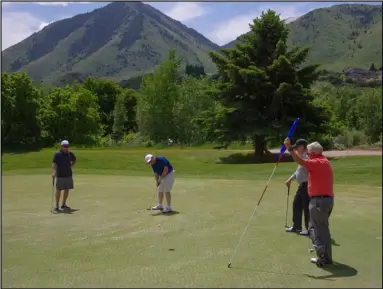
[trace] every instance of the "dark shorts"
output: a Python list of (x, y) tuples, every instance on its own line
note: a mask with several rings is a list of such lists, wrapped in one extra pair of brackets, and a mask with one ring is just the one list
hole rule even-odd
[(70, 190), (74, 188), (74, 184), (73, 179), (72, 177), (57, 177), (56, 180), (56, 190)]

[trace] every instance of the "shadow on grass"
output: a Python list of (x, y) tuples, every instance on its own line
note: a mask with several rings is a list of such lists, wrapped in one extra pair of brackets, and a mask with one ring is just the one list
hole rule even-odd
[(306, 274), (304, 274), (308, 277), (319, 280), (323, 279), (327, 279), (345, 277), (349, 277), (356, 276), (358, 272), (356, 269), (348, 265), (337, 262), (333, 262), (333, 264), (329, 265), (324, 265), (321, 269), (329, 273), (331, 273), (330, 274), (323, 276), (317, 276)]
[(78, 209), (73, 209), (69, 210), (60, 210), (59, 213), (62, 214), (72, 214), (80, 210)]
[(44, 148), (35, 148), (31, 147), (33, 148), (6, 148), (2, 149), (2, 155), (5, 154), (11, 154), (9, 155), (16, 154), (22, 154), (34, 152), (38, 152), (42, 150)]
[[(276, 163), (279, 157), (279, 154), (269, 153), (271, 154), (266, 154), (261, 158), (256, 157), (253, 153), (235, 153), (228, 156), (219, 158), (218, 162), (216, 163), (227, 164), (245, 164), (266, 163)], [(291, 162), (293, 161), (290, 155), (284, 155), (281, 160), (281, 162)]]
[(173, 212), (166, 213), (160, 212), (153, 214), (150, 215), (155, 216), (161, 216), (159, 215), (166, 216), (170, 216), (175, 215), (180, 213), (177, 211), (171, 211)]
[(331, 244), (334, 246), (340, 246), (340, 244), (338, 244), (332, 237), (331, 240)]
[(233, 267), (233, 265), (230, 269), (240, 270), (244, 270), (257, 272), (273, 274), (283, 275), (298, 276), (305, 277), (304, 274), (300, 274), (288, 273), (278, 272), (263, 270), (247, 268), (239, 267)]
[[(235, 153), (228, 156), (219, 158), (218, 162), (216, 163), (223, 164), (246, 164), (267, 163), (275, 163), (278, 161), (279, 155), (280, 154), (274, 153), (265, 154), (261, 159), (257, 157), (251, 152), (248, 153)], [(294, 162), (291, 156), (287, 154), (285, 154), (282, 158), (280, 162)], [(339, 159), (336, 157), (326, 157), (331, 161)]]

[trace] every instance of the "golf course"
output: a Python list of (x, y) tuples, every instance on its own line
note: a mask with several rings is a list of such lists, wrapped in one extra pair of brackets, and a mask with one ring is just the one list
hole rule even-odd
[(3, 33), (1, 86), (2, 216), (2, 288), (382, 288), (382, 283), (382, 7), (381, 3), (305, 2), (121, 2), (13, 2), (2, 3)]
[[(233, 154), (247, 156), (245, 151), (184, 148), (175, 148), (151, 150), (147, 148), (121, 149), (72, 149), (78, 158), (74, 171), (75, 190), (69, 194), (68, 204), (73, 211), (51, 214), (52, 181), (50, 166), (55, 149), (44, 149), (37, 152), (2, 154), (2, 287), (22, 288), (27, 287), (51, 288), (90, 287), (116, 288), (121, 287), (238, 287), (279, 287), (376, 288), (382, 286), (382, 155), (335, 157), (331, 158), (334, 174), (335, 205), (330, 219), (334, 264), (321, 268), (310, 263), (310, 243), (307, 237), (284, 232), (287, 191), (284, 181), (295, 171), (296, 164), (292, 162), (281, 162), (250, 225), (230, 268), (227, 265), (261, 194), (275, 164), (241, 164), (233, 162)], [(167, 156), (176, 170), (176, 179), (172, 195), (173, 213), (167, 215), (149, 209), (155, 189), (155, 183), (150, 166), (144, 164), (145, 153)], [(290, 193), (288, 223), (291, 224), (291, 205), (297, 184), (294, 184)]]

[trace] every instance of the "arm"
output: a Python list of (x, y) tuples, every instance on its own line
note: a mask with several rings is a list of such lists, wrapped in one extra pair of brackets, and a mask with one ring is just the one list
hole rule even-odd
[(296, 172), (294, 172), (294, 174), (290, 176), (290, 178), (286, 181), (291, 181), (296, 179)]
[(167, 174), (169, 170), (170, 169), (166, 166), (165, 166), (162, 173), (161, 178), (167, 175)]
[(56, 175), (57, 166), (56, 163), (53, 162), (52, 165), (52, 177), (55, 177)]
[(303, 158), (293, 150), (291, 150), (291, 140), (288, 138), (286, 138), (284, 142), (284, 144), (286, 148), (290, 153), (294, 161), (299, 164), (303, 166), (305, 166), (305, 160), (301, 159)]
[(56, 152), (53, 157), (51, 168), (52, 168), (52, 177), (55, 177), (56, 176), (57, 166), (57, 157)]
[(168, 171), (169, 170), (167, 166), (165, 166), (161, 175), (159, 175), (155, 173), (155, 178), (157, 183), (160, 183), (161, 182), (161, 178), (165, 177), (167, 175)]
[(295, 162), (303, 166), (305, 166), (306, 161), (297, 153), (296, 152), (295, 150), (292, 150), (290, 153)]
[(71, 163), (71, 167), (73, 167), (76, 163), (77, 159), (74, 153), (71, 152), (71, 154), (70, 152), (72, 160)]

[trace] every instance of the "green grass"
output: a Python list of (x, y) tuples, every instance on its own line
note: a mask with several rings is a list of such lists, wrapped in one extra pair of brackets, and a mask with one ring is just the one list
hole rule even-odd
[[(171, 149), (155, 150), (141, 148), (132, 150), (128, 149), (97, 149), (89, 150), (81, 149), (73, 150), (78, 159), (74, 172), (82, 174), (94, 174), (146, 176), (151, 172), (144, 162), (145, 153), (152, 153), (158, 155), (164, 155), (170, 159), (175, 168), (178, 177), (186, 178), (193, 177), (208, 179), (212, 178), (225, 179), (254, 180), (267, 180), (275, 164), (242, 164), (222, 163), (222, 159), (227, 158), (234, 154), (241, 154), (239, 150), (228, 150), (188, 149)], [(382, 156), (357, 156), (353, 157), (333, 159), (332, 163), (334, 170), (335, 182), (345, 184), (365, 184), (377, 186), (381, 186)], [(3, 174), (50, 174), (50, 166), (54, 151), (45, 149), (41, 151), (22, 154), (3, 154), (2, 165)], [(282, 163), (275, 174), (275, 178), (283, 179), (294, 171), (295, 163)], [(245, 160), (247, 153), (243, 153)]]
[(286, 190), (283, 181), (296, 167), (291, 163), (281, 163), (234, 260), (231, 270), (227, 268), (227, 264), (259, 197), (274, 164), (253, 165), (215, 164), (216, 160), (231, 153), (208, 150), (163, 150), (154, 152), (167, 156), (174, 164), (177, 176), (173, 196), (173, 205), (178, 214), (164, 216), (147, 210), (154, 192), (154, 183), (150, 169), (143, 162), (145, 150), (75, 150), (78, 160), (75, 173), (75, 190), (71, 193), (69, 203), (77, 212), (53, 215), (49, 212), (51, 199), (50, 164), (53, 151), (45, 150), (40, 152), (3, 155), (2, 200), (3, 213), (2, 242), (2, 275), (3, 287), (212, 287), (381, 287), (382, 255), (381, 157), (349, 157), (332, 161), (335, 174), (335, 206), (331, 219), (332, 236), (338, 245), (333, 247), (334, 261), (339, 264), (325, 271), (309, 263), (309, 240), (305, 237), (284, 233)]

